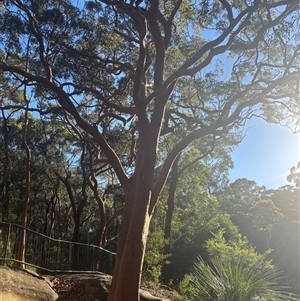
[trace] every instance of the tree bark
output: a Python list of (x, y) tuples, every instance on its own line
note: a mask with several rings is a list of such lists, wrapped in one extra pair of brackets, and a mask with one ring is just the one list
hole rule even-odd
[(139, 300), (139, 290), (141, 279), (143, 261), (144, 257), (149, 226), (152, 214), (149, 209), (151, 197), (151, 191), (153, 180), (156, 157), (156, 140), (151, 138), (149, 134), (142, 137), (137, 157), (137, 162), (135, 172), (132, 178), (130, 179), (125, 192), (125, 203), (122, 215), (122, 219), (117, 246), (117, 250), (116, 261), (113, 276), (112, 284), (107, 301), (135, 301)]
[[(116, 260), (111, 290), (109, 294), (108, 301), (119, 301), (130, 300), (134, 301), (139, 300), (139, 290), (141, 278), (142, 264), (145, 252), (148, 230), (151, 217), (148, 212), (148, 208), (150, 202), (149, 189), (139, 189), (144, 196), (143, 198), (134, 197), (126, 201), (122, 217), (122, 222), (119, 235), (120, 238), (118, 242)], [(137, 187), (132, 182), (132, 188)], [(129, 193), (128, 198), (131, 197)]]

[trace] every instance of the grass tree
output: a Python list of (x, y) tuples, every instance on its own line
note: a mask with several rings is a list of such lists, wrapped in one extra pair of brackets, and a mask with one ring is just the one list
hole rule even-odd
[(190, 274), (186, 275), (180, 285), (181, 292), (193, 300), (220, 301), (242, 301), (264, 300), (268, 301), (291, 300), (296, 300), (296, 297), (289, 293), (288, 288), (281, 285), (282, 279), (279, 270), (266, 258), (270, 251), (263, 254), (257, 253), (254, 248), (250, 247), (245, 239), (240, 238), (235, 241), (226, 242), (223, 236), (223, 232), (221, 230), (215, 237), (209, 240), (206, 245), (211, 257), (209, 262), (204, 261), (201, 257), (198, 257), (191, 270)]
[(297, 300), (286, 292), (284, 287), (280, 286), (279, 282), (280, 276), (278, 271), (268, 262), (261, 266), (247, 265), (241, 260), (237, 260), (234, 258), (228, 258), (225, 260), (220, 260), (216, 258), (212, 259), (210, 263), (206, 263), (200, 256), (193, 267), (192, 272), (185, 281), (189, 281), (189, 286), (188, 293), (192, 300), (223, 301), (237, 301), (270, 300), (274, 301), (285, 300)]

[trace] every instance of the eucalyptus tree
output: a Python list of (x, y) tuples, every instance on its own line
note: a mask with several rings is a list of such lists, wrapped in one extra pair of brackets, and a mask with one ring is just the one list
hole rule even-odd
[(9, 124), (13, 112), (8, 113), (2, 110), (1, 123), (1, 137), (0, 141), (1, 157), (1, 174), (0, 195), (1, 217), (3, 221), (8, 221), (10, 216), (10, 209), (13, 197), (12, 194), (12, 165), (11, 142), (11, 128)]
[[(271, 240), (271, 247), (274, 251), (271, 255), (278, 266), (280, 266), (287, 278), (294, 278), (295, 287), (297, 292), (299, 292), (299, 265), (300, 233), (300, 216), (299, 212), (300, 198), (300, 190), (298, 186), (299, 173), (293, 180), (295, 186), (287, 185), (279, 188), (270, 192), (269, 196), (273, 202), (280, 210), (283, 215), (282, 219), (280, 220), (274, 225), (273, 236)], [(289, 174), (295, 175), (298, 169), (292, 168), (293, 173)]]
[(247, 236), (251, 242), (253, 242), (259, 252), (264, 252), (271, 248), (271, 241), (275, 233), (274, 228), (276, 228), (276, 224), (282, 219), (283, 215), (278, 207), (276, 207), (272, 200), (262, 200), (249, 209), (247, 216), (251, 223), (250, 233)]
[[(15, 133), (13, 125), (14, 119), (19, 112), (19, 109), (14, 109), (6, 110), (2, 108), (1, 110), (0, 123), (0, 158), (1, 164), (0, 171), (1, 169), (0, 178), (0, 203), (2, 219), (4, 221), (8, 221), (10, 217), (10, 207), (13, 200), (12, 168), (13, 163), (15, 159), (13, 155), (15, 144), (14, 146)], [(1, 90), (0, 95), (0, 104), (12, 104), (19, 103), (22, 99), (22, 92), (20, 91), (12, 93), (17, 88), (9, 84), (9, 81), (1, 74), (0, 79)]]
[(229, 213), (232, 221), (239, 229), (240, 233), (248, 239), (251, 244), (255, 246), (257, 251), (262, 253), (272, 248), (272, 253), (268, 256), (273, 259), (275, 264), (281, 268), (287, 278), (299, 279), (299, 262), (298, 258), (299, 250), (299, 190), (296, 186), (288, 185), (276, 189), (268, 190), (263, 186), (259, 186), (253, 181), (245, 179), (239, 179), (226, 187), (216, 194), (222, 209)]
[[(293, 125), (299, 115), (298, 82), (300, 46), (296, 42), (299, 38), (299, 15), (300, 5), (298, 0), (239, 1), (217, 0), (204, 0), (199, 3), (187, 0), (167, 1), (152, 0), (142, 1), (104, 0), (94, 1), (78, 2), (78, 8), (67, 0), (53, 1), (6, 0), (1, 7), (1, 59), (0, 68), (11, 82), (19, 84), (20, 89), (28, 86), (35, 97), (35, 104), (41, 114), (61, 114), (70, 120), (79, 131), (88, 135), (98, 147), (103, 161), (110, 165), (124, 192), (125, 202), (122, 214), (122, 223), (118, 239), (117, 253), (109, 301), (126, 300), (139, 300), (138, 292), (149, 224), (160, 194), (173, 163), (179, 153), (195, 140), (208, 136), (219, 136), (236, 131), (248, 119), (257, 114), (269, 121)], [(109, 132), (121, 125), (124, 130), (124, 135), (131, 143), (130, 150), (114, 149), (109, 140)], [(161, 142), (179, 129), (187, 134), (175, 142), (163, 158), (158, 155)], [(197, 105), (189, 101), (190, 97), (197, 95)], [(126, 167), (129, 161), (131, 168)]]
[[(0, 143), (3, 156), (1, 156), (1, 183), (1, 200), (3, 220), (13, 222), (19, 219), (15, 208), (23, 206), (17, 201), (29, 199), (30, 177), (31, 152), (30, 148), (32, 144), (28, 140), (33, 137), (32, 133), (35, 126), (33, 121), (29, 113), (23, 114), (20, 112), (7, 112), (3, 110), (2, 113), (2, 130), (1, 141)], [(20, 181), (24, 185), (23, 180), (26, 181), (22, 191), (20, 189)], [(22, 211), (27, 211), (27, 209)]]
[[(230, 152), (233, 148), (232, 141), (213, 141), (210, 139), (202, 139), (193, 143), (175, 159), (167, 182), (160, 198), (162, 202), (162, 206), (157, 206), (161, 212), (156, 212), (155, 221), (156, 229), (158, 224), (157, 220), (163, 220), (165, 225), (161, 226), (164, 230), (165, 246), (164, 250), (166, 255), (171, 254), (176, 261), (171, 260), (171, 264), (163, 266), (164, 281), (171, 278), (180, 278), (179, 266), (187, 268), (201, 250), (201, 246), (210, 235), (221, 223), (222, 215), (219, 205), (213, 194), (214, 191), (229, 182), (228, 175), (228, 171), (233, 163), (230, 157)], [(178, 271), (177, 275), (170, 275), (169, 270)], [(177, 261), (184, 254), (190, 254), (184, 257), (186, 260)], [(236, 135), (235, 140), (240, 135)]]
[(287, 178), (288, 181), (294, 183), (296, 187), (300, 187), (300, 160), (295, 167), (294, 165), (290, 170), (290, 173)]
[(255, 181), (249, 180), (245, 178), (240, 178), (219, 190), (215, 194), (221, 206), (221, 209), (230, 214), (236, 214), (240, 212), (246, 213), (254, 205), (261, 200), (266, 190), (266, 186), (259, 186)]

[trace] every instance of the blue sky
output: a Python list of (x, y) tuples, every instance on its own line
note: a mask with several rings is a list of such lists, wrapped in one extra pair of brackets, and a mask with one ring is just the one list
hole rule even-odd
[(276, 188), (288, 184), (286, 177), (289, 173), (290, 168), (295, 165), (300, 161), (300, 134), (293, 134), (290, 129), (282, 126), (267, 123), (260, 119), (253, 119), (247, 124), (248, 130), (244, 139), (232, 154), (232, 158), (235, 166), (230, 172), (230, 180), (233, 181), (239, 178), (245, 178), (256, 181), (257, 184), (264, 185), (268, 188)]

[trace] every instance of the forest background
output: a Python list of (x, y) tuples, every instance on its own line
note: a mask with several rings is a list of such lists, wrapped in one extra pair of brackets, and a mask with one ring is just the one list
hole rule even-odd
[[(238, 242), (241, 238), (248, 248), (254, 246), (256, 251), (262, 254), (271, 249), (268, 259), (272, 259), (274, 264), (282, 270), (288, 283), (296, 293), (299, 288), (299, 205), (300, 199), (299, 178), (299, 165), (292, 168), (288, 177), (290, 184), (274, 189), (268, 189), (252, 180), (242, 178), (230, 183), (228, 173), (233, 164), (230, 154), (232, 148), (222, 142), (208, 155), (201, 159), (197, 148), (191, 150), (178, 161), (163, 192), (161, 205), (157, 207), (151, 224), (144, 265), (143, 280), (157, 286), (163, 283), (177, 288), (199, 256), (207, 260), (210, 256), (207, 247), (207, 241), (222, 242), (225, 249), (226, 244), (223, 238), (229, 243)], [(31, 154), (31, 172), (30, 201), (27, 213), (27, 227), (52, 238), (99, 245), (115, 253), (118, 228), (121, 222), (118, 212), (122, 207), (124, 197), (118, 185), (113, 185), (113, 175), (108, 172), (103, 174), (96, 195), (86, 178), (86, 169), (89, 164), (85, 157), (86, 149), (77, 136), (66, 128), (62, 132), (61, 124), (53, 121), (49, 122), (29, 116), (27, 139)], [(17, 113), (7, 118), (6, 131), (2, 123), (1, 146), (1, 221), (21, 224), (23, 200), (26, 192), (26, 172), (25, 168), (26, 152), (21, 148), (24, 116)], [(110, 259), (104, 255), (98, 269), (111, 273), (111, 267), (106, 266)], [(102, 242), (99, 241), (102, 221), (101, 216), (109, 225)], [(172, 181), (177, 178), (176, 186), (172, 186)], [(174, 210), (170, 218), (170, 207)], [(122, 139), (116, 139), (117, 145)]]
[[(295, 162), (288, 177), (291, 184), (271, 190), (243, 177), (229, 184), (228, 171), (234, 166), (230, 154), (243, 139), (248, 119), (255, 117), (299, 131), (299, 69), (300, 47), (295, 41), (299, 41), (299, 1), (203, 1), (199, 4), (192, 1), (132, 1), (86, 1), (82, 8), (69, 1), (28, 1), (12, 0), (1, 2), (1, 133), (1, 220), (21, 224), (51, 237), (95, 244), (117, 252), (109, 301), (137, 300), (142, 271), (144, 279), (157, 284), (161, 281), (173, 285), (180, 284), (199, 255), (207, 261), (214, 252), (223, 255), (236, 246), (243, 252), (249, 249), (264, 254), (283, 270), (296, 291), (299, 277), (299, 165)], [(25, 257), (25, 232), (21, 235), (19, 260)]]

